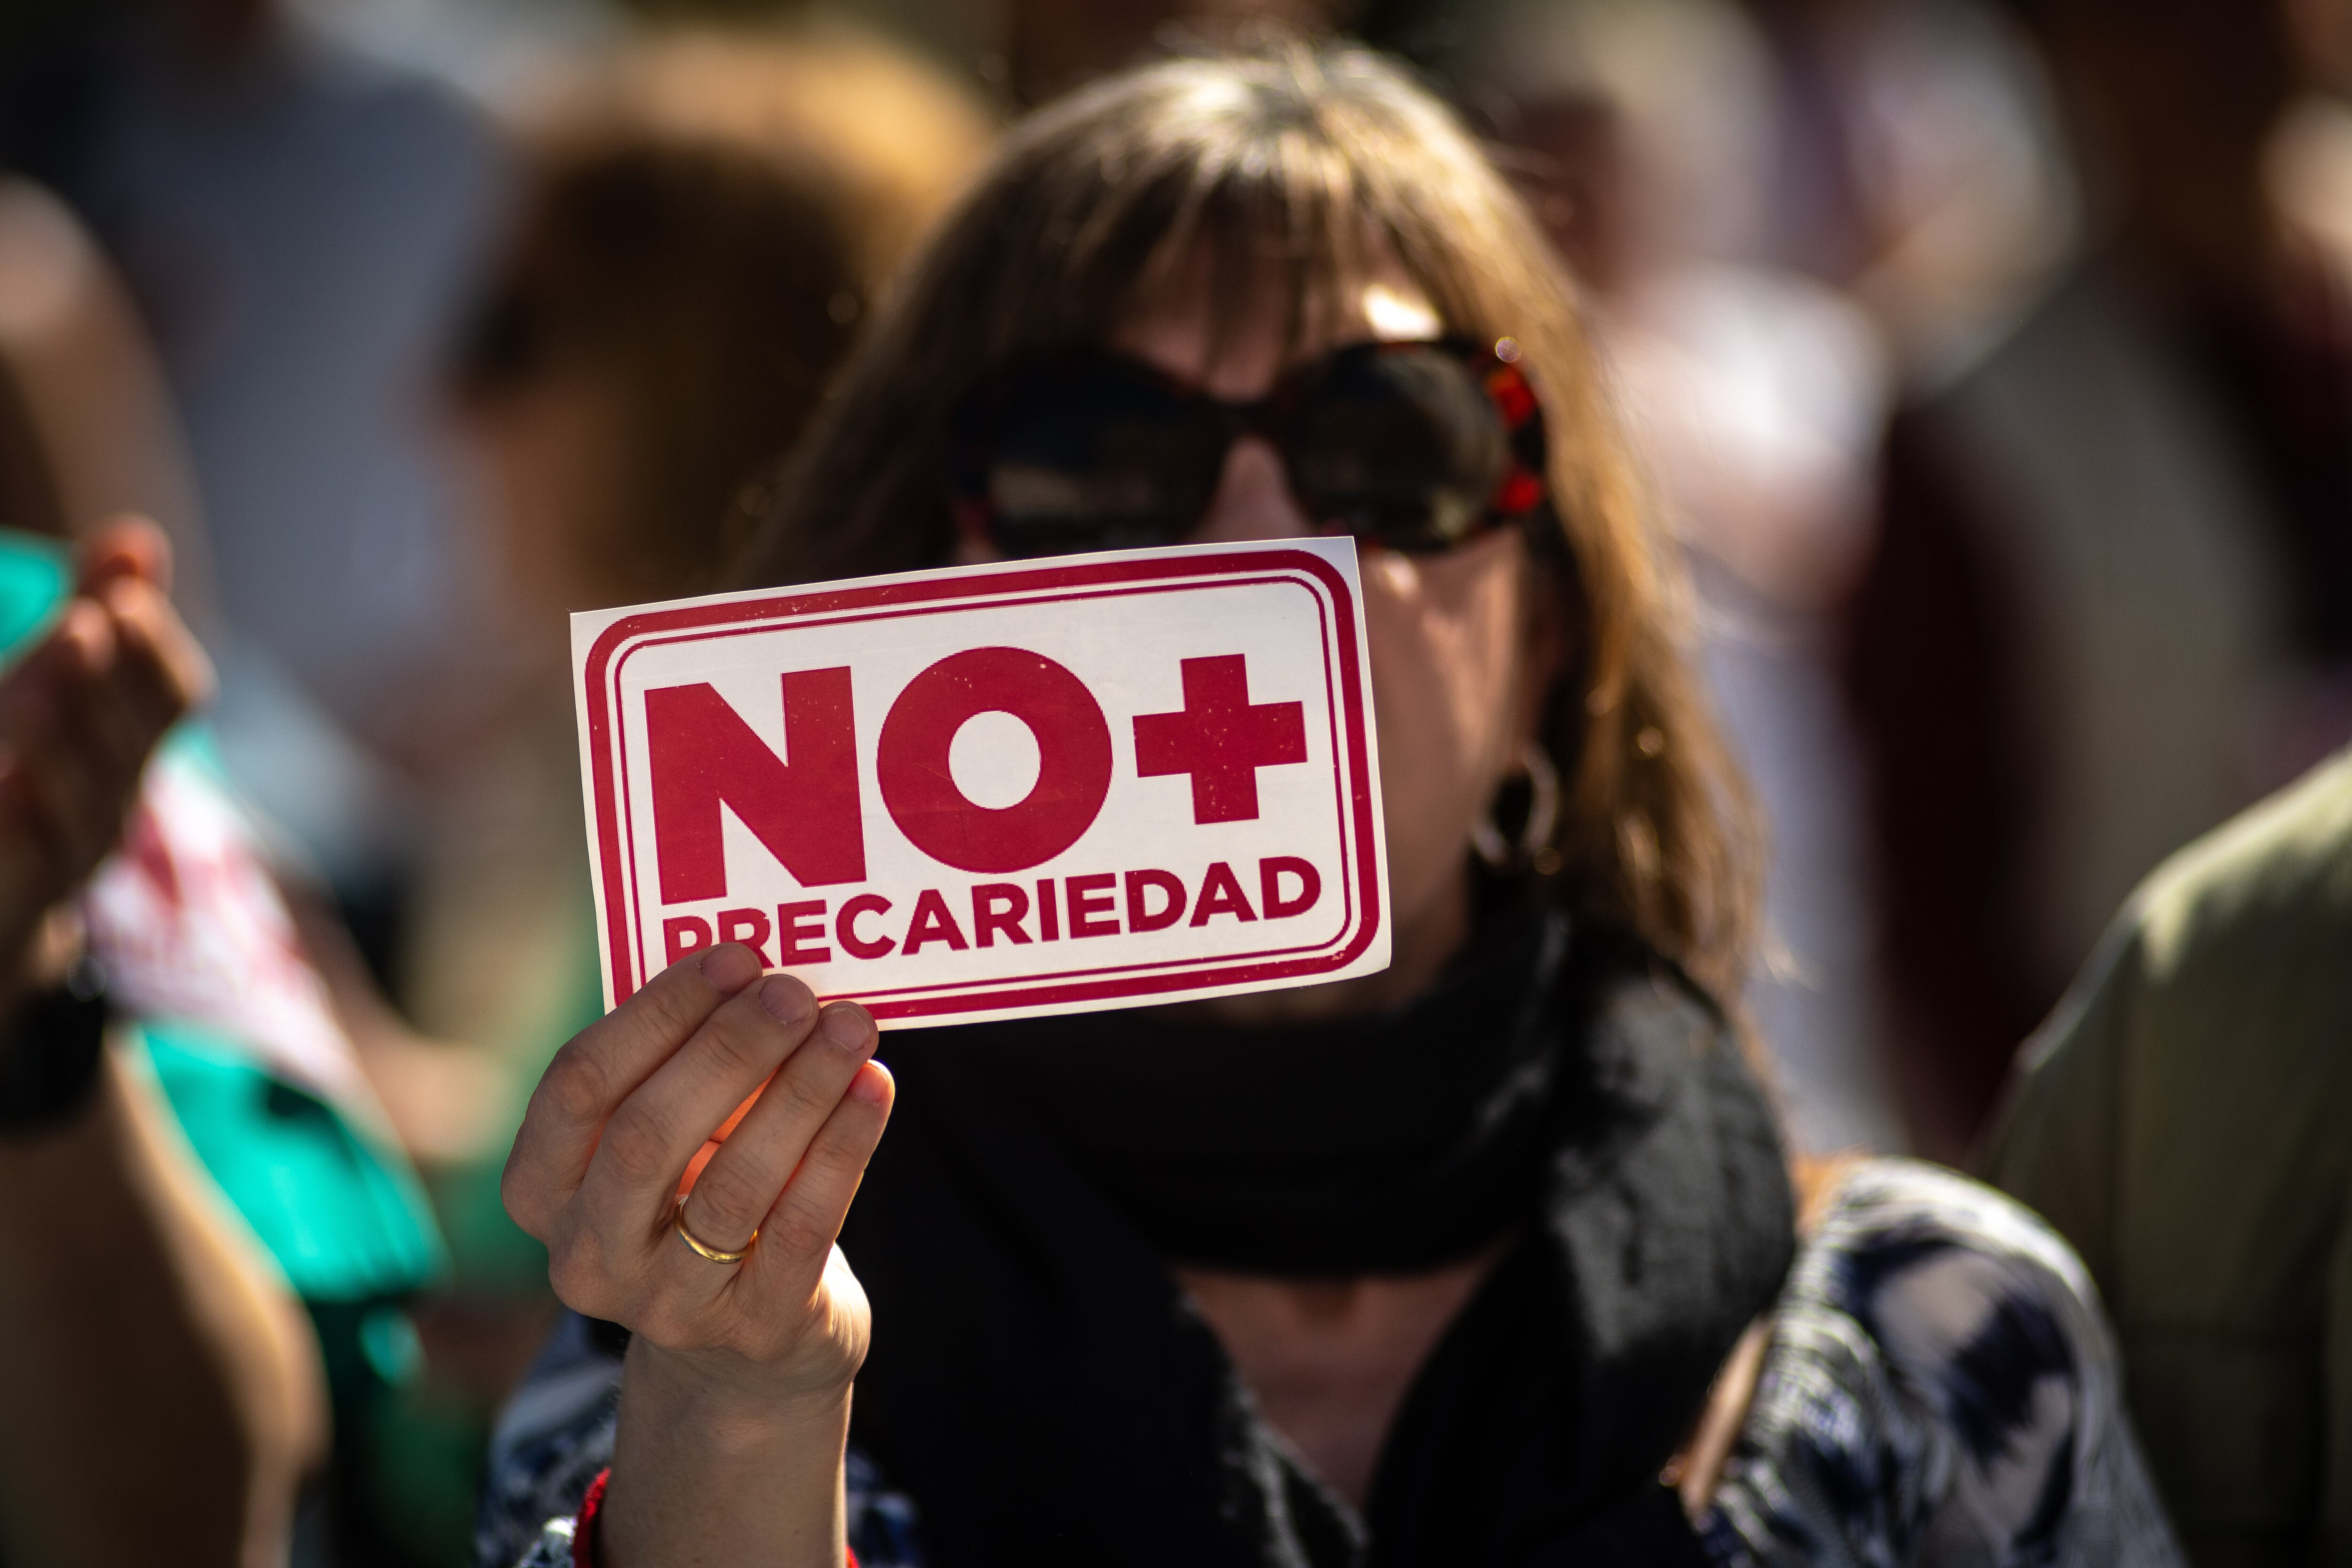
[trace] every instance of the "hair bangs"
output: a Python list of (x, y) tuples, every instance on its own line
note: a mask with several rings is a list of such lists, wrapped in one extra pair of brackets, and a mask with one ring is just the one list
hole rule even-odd
[[(1294, 44), (1251, 58), (1264, 68), (1236, 75), (1231, 59), (1174, 61), (1153, 71), (1155, 90), (1125, 94), (1127, 112), (1114, 128), (1099, 115), (1098, 88), (1041, 117), (1032, 145), (1015, 152), (1060, 167), (1058, 184), (1033, 278), (1051, 280), (1053, 327), (1012, 331), (1003, 354), (1037, 346), (1037, 339), (1098, 342), (1144, 301), (1163, 297), (1194, 268), (1206, 279), (1213, 356), (1229, 345), (1272, 297), (1280, 300), (1286, 350), (1329, 335), (1349, 298), (1383, 262), (1397, 265), (1425, 287), (1400, 182), (1381, 177), (1381, 165), (1414, 153), (1400, 138), (1377, 134), (1375, 115), (1330, 96), (1322, 57)], [(1084, 124), (1092, 143), (1080, 153), (1066, 133)]]

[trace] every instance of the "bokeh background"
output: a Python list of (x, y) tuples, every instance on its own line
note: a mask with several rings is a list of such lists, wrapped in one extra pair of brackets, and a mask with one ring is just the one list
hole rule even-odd
[(462, 1564), (489, 1424), (551, 1315), (541, 1256), (499, 1209), (496, 1173), (530, 1086), (552, 1050), (598, 1011), (562, 612), (699, 590), (917, 237), (1020, 111), (1150, 51), (1277, 27), (1355, 36), (1409, 58), (1455, 103), (1527, 192), (1596, 321), (1621, 408), (1690, 571), (1698, 648), (1770, 828), (1768, 959), (1748, 996), (1800, 1144), (1964, 1157), (2013, 1057), (2137, 880), (2168, 853), (2352, 739), (2352, 3), (2318, 0), (5, 0), (0, 27), (0, 526), (60, 534), (124, 505), (152, 512), (178, 542), (185, 608), (223, 671), (210, 740), (257, 818), (338, 1010), (428, 1196), (447, 1255), (399, 1289), (309, 1293), (336, 1394), (336, 1468), (304, 1516), (305, 1561), (419, 1568)]

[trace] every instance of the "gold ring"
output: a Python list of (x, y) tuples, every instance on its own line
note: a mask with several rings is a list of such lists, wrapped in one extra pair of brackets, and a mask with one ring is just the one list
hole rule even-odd
[(739, 1263), (746, 1258), (758, 1235), (756, 1229), (740, 1250), (724, 1251), (711, 1247), (695, 1237), (688, 1227), (684, 1218), (685, 1198), (681, 1197), (677, 1203), (675, 1217), (675, 1227), (678, 1236), (697, 1255), (713, 1263), (726, 1265)]

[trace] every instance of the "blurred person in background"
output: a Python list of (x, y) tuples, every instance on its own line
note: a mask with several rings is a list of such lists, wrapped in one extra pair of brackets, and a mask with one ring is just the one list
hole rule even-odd
[[(1721, 126), (1727, 110), (1749, 116), (1749, 140), (1732, 153), (1748, 178), (1739, 190), (1718, 176), (1712, 195), (1740, 218), (1740, 260), (1808, 276), (1846, 294), (1869, 311), (1902, 378), (1934, 373), (2010, 323), (2075, 241), (2075, 195), (2053, 106), (2033, 48), (1997, 0), (1738, 0), (1772, 58), (1762, 76), (1743, 63), (1738, 79), (1712, 79), (1737, 95), (1727, 103), (1693, 96), (1672, 103), (1672, 117), (1692, 131)], [(1339, 18), (1376, 44), (1404, 55), (1449, 85), (1477, 121), (1501, 128), (1514, 109), (1493, 68), (1493, 16), (1541, 6), (1488, 0), (1364, 0)], [(1670, 79), (1680, 66), (1720, 67), (1727, 30), (1714, 24), (1690, 60), (1658, 59), (1652, 74)], [(1690, 14), (1669, 3), (1664, 16)]]
[(1759, 188), (1763, 210), (1759, 256), (1844, 289), (1879, 322), (1906, 382), (1946, 376), (2017, 320), (2079, 242), (2079, 198), (2057, 110), (2033, 45), (1998, 0), (1747, 0), (1777, 60), (1779, 87), (1769, 167)]
[(82, 889), (125, 833), (154, 745), (210, 684), (204, 655), (169, 605), (170, 550), (152, 524), (130, 521), (99, 531), (58, 595), (29, 592), (24, 555), (0, 542), (0, 1555), (19, 1568), (171, 1562), (263, 1568), (287, 1561), (299, 1485), (318, 1459), (324, 1437), (316, 1349), (285, 1284), (196, 1163), (109, 994), (109, 975), (81, 903)]
[(2024, 1073), (1992, 1134), (1983, 1166), (1990, 1178), (2047, 1217), (2079, 1249), (2116, 1322), (2128, 1407), (2159, 1490), (2198, 1568), (2260, 1568), (2352, 1563), (2352, 753), (2340, 754), (2284, 792), (2175, 855), (2136, 892), (2063, 1002), (2024, 1053)]
[(1782, 1146), (1738, 1033), (1711, 997), (1745, 981), (1754, 903), (1740, 790), (1683, 654), (1676, 561), (1638, 497), (1575, 299), (1542, 232), (1454, 119), (1378, 56), (1290, 44), (1146, 66), (1080, 90), (1018, 127), (856, 351), (782, 484), (740, 579), (772, 584), (1152, 542), (1353, 536), (1360, 552), (1379, 724), (1396, 962), (1362, 980), (1200, 1004), (899, 1033), (878, 1065), (874, 1021), (727, 943), (675, 965), (568, 1044), (543, 1078), (505, 1173), (509, 1206), (549, 1247), (568, 1314), (501, 1426), (478, 1563), (843, 1562), (845, 1536), (866, 1568), (936, 1563), (2168, 1563), (2176, 1560), (2107, 1384), (2110, 1350), (2078, 1263), (2023, 1211), (1951, 1174), (1888, 1160), (1818, 1180), (1802, 1241)]
[(2330, 251), (2342, 272), (2352, 276), (2352, 0), (2284, 0), (2296, 51), (2302, 63), (2305, 89), (2280, 117), (2266, 152), (2264, 174), (2271, 195), (2288, 222)]
[(2341, 742), (2352, 727), (2352, 299), (2340, 260), (2281, 212), (2263, 180), (2266, 150), (2305, 68), (2284, 5), (2214, 0), (2021, 0), (2021, 11), (2045, 47), (2085, 169), (2094, 246), (2010, 335), (1900, 416), (1887, 441), (1883, 535), (1852, 607), (1847, 681), (1868, 748), (1906, 1098), (1924, 1148), (1955, 1156), (1981, 1128), (2014, 1054), (2130, 888), (2163, 857)]
[(1870, 465), (1893, 393), (1892, 367), (1871, 319), (1845, 297), (1802, 275), (1762, 266), (1779, 86), (1771, 56), (1746, 15), (1722, 0), (1538, 0), (1484, 10), (1469, 58), (1467, 94), (1496, 125), (1534, 206), (1591, 296), (1593, 320), (1632, 437), (1665, 519), (1690, 552), (1710, 685), (1769, 826), (1763, 971), (1748, 989), (1797, 1145), (1816, 1154), (1849, 1147), (1893, 1151), (1904, 1141), (1879, 1059), (1869, 880), (1854, 752), (1834, 678), (1832, 606), (1848, 591), (1866, 547), (1874, 502)]
[[(299, 1487), (325, 1458), (327, 1411), (317, 1342), (284, 1276), (195, 1150), (145, 1036), (142, 990), (155, 966), (126, 963), (93, 884), (121, 878), (125, 826), (148, 820), (142, 774), (171, 724), (209, 691), (210, 668), (171, 603), (174, 595), (205, 605), (203, 545), (160, 378), (124, 300), (89, 244), (55, 200), (21, 181), (0, 180), (0, 1559), (29, 1568), (176, 1559), (260, 1568), (287, 1559)], [(169, 526), (107, 524), (100, 521), (127, 509), (151, 510)], [(79, 564), (56, 542), (89, 534)], [(195, 581), (174, 581), (179, 555)]]
[[(1989, 1177), (2046, 1215), (2080, 1249), (2116, 1321), (2132, 1418), (2191, 1559), (2204, 1568), (2352, 1562), (2352, 1239), (2342, 1198), (2352, 1186), (2352, 754), (2339, 753), (2288, 789), (2175, 855), (2137, 889), (2056, 1012), (2024, 1049), (2020, 1078), (1990, 1135), (1982, 1165)], [(2308, 86), (2274, 123), (2263, 158), (2266, 184), (2291, 236), (2300, 229), (2352, 278), (2352, 12), (2344, 0), (2294, 0), (2286, 12)], [(2352, 526), (2349, 499), (2336, 526)]]
[(436, 1035), (491, 1046), (503, 1069), (446, 1142), (420, 1151), (455, 1254), (454, 1282), (420, 1309), (426, 1375), (394, 1418), (402, 1456), (385, 1486), (402, 1500), (403, 1528), (437, 1562), (465, 1554), (489, 1418), (543, 1338), (550, 1310), (544, 1249), (515, 1228), (499, 1204), (496, 1177), (530, 1086), (558, 1045), (603, 1013), (569, 676), (568, 612), (709, 591), (725, 547), (764, 500), (769, 475), (823, 397), (832, 374), (906, 252), (982, 153), (992, 129), (979, 107), (932, 71), (868, 34), (814, 23), (782, 30), (669, 29), (573, 62), (517, 109), (520, 198), (456, 347), (451, 401), (501, 609), (527, 656), (530, 681), (433, 805), (406, 942), (405, 995), (419, 1022)]
[(343, 48), (272, 0), (30, 0), (12, 12), (0, 68), (0, 161), (48, 185), (76, 211), (117, 265), (152, 338), (184, 427), (186, 458), (211, 543), (209, 639), (223, 685), (213, 720), (226, 765), (336, 894), (379, 978), (387, 980), (407, 854), (409, 793), (478, 716), (470, 701), (495, 656), (474, 592), (480, 577), (452, 511), (457, 491), (433, 433), (433, 373), (504, 193), (503, 156), (487, 117), (436, 81)]
[[(430, 1213), (402, 1149), (426, 1107), (395, 1094), (396, 1117), (377, 1097), (374, 1079), (414, 1087), (406, 1062), (440, 1054), (395, 1026), (338, 927), (284, 870), (222, 774), (207, 728), (190, 719), (139, 750), (135, 800), (109, 830), (121, 840), (78, 891), (78, 914), (129, 1049), (216, 1191), (266, 1251), (276, 1292), (307, 1308), (312, 1323), (296, 1335), (307, 1376), (332, 1398), (332, 1461), (304, 1517), (302, 1561), (364, 1542), (369, 1415), (414, 1369), (414, 1334), (399, 1303), (435, 1273), (440, 1252)], [(63, 541), (90, 535), (112, 507), (152, 501), (199, 566), (205, 543), (163, 378), (111, 269), (62, 206), (28, 184), (0, 183), (0, 643), (37, 640), (74, 593)], [(141, 545), (130, 557), (152, 578), (152, 552)], [(110, 797), (85, 780), (92, 810)]]

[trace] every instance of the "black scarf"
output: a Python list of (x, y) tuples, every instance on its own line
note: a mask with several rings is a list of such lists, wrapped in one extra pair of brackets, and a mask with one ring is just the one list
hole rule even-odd
[[(940, 1568), (992, 1563), (1334, 1568), (1341, 1565), (1700, 1563), (1706, 1560), (1658, 1470), (1690, 1430), (1712, 1377), (1744, 1327), (1772, 1302), (1793, 1251), (1791, 1200), (1773, 1122), (1721, 1016), (1679, 973), (1631, 942), (1530, 913), (1491, 933), (1425, 996), (1385, 1016), (1323, 1028), (1260, 1033), (1195, 1027), (1164, 1013), (1118, 1013), (894, 1036), (887, 1043), (900, 1100), (842, 1239), (875, 1307), (874, 1349), (856, 1385), (855, 1436), (916, 1503)], [(1164, 1260), (1294, 1277), (1409, 1272), (1465, 1258), (1504, 1235), (1516, 1238), (1423, 1368), (1391, 1429), (1362, 1520), (1313, 1479), (1266, 1426)]]

